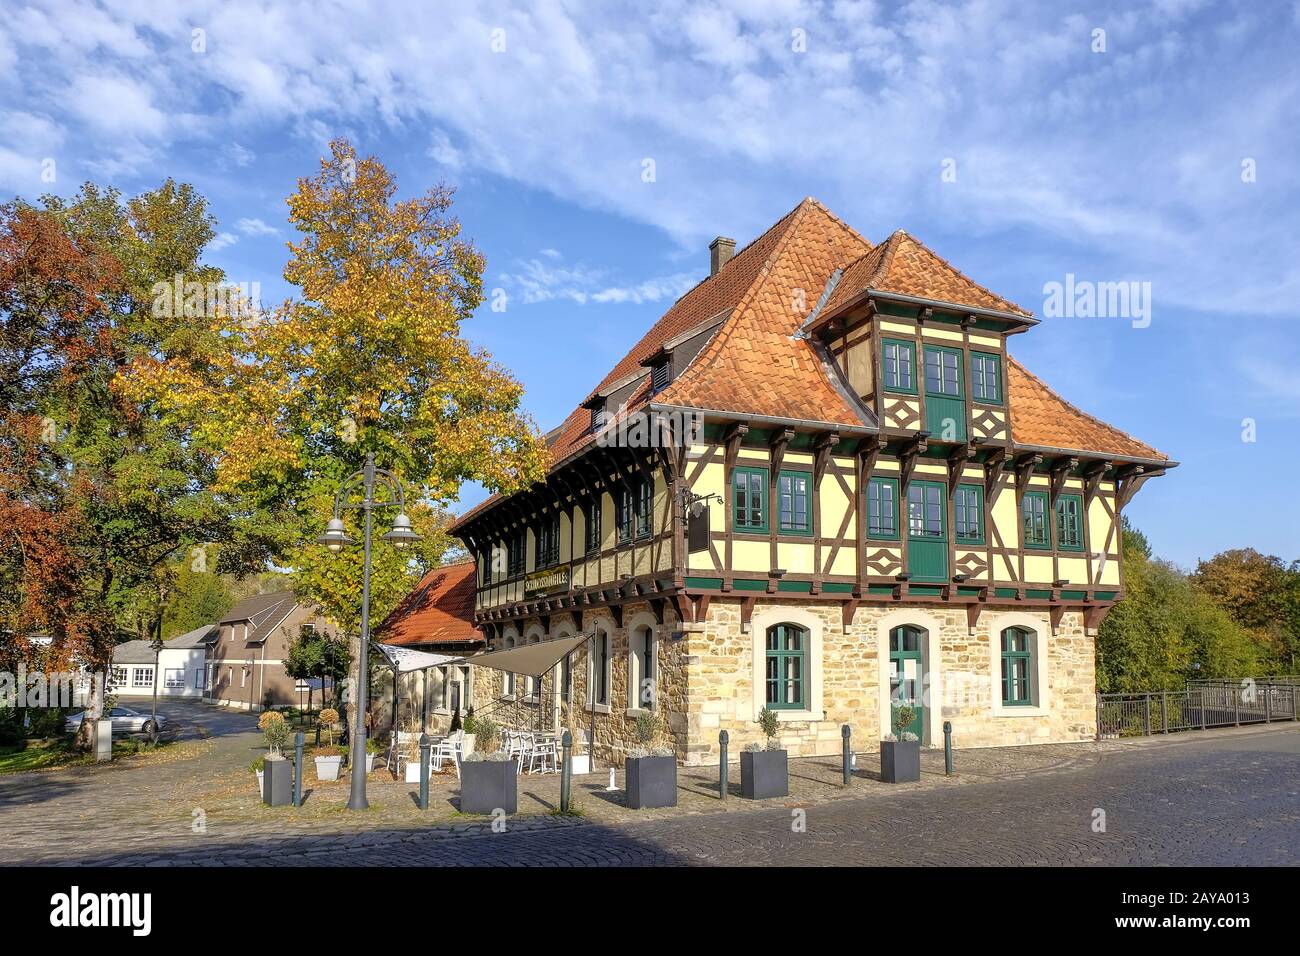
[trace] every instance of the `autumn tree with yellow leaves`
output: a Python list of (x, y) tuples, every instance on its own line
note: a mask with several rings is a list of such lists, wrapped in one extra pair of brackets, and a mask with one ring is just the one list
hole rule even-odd
[(290, 516), (283, 561), (294, 569), (296, 586), (350, 632), (357, 630), (361, 590), (361, 553), (351, 548), (335, 556), (313, 542), (331, 511), (334, 492), (344, 477), (361, 468), (367, 454), (402, 478), (419, 502), (407, 509), (424, 542), (404, 553), (377, 542), (372, 563), (372, 620), (379, 621), (410, 590), (413, 576), (438, 562), (451, 543), (443, 503), (453, 498), (464, 480), (476, 480), (491, 489), (509, 491), (541, 475), (545, 453), (535, 426), (520, 410), (522, 386), (461, 334), (461, 325), (482, 301), (483, 258), (451, 214), (452, 190), (442, 185), (412, 199), (397, 199), (394, 178), (377, 158), (359, 158), (352, 144), (338, 140), (314, 177), (302, 179), (288, 201), (290, 221), (298, 232), (284, 276), (302, 295), (268, 309), (228, 308), (211, 317), (192, 354), (162, 360), (144, 359), (135, 368), (131, 386), (163, 407), (170, 422), (213, 456), (217, 489), (252, 508)]

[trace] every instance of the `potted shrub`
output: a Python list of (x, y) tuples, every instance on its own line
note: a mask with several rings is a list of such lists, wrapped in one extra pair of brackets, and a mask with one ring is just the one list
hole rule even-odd
[(630, 751), (625, 764), (625, 782), (626, 806), (635, 809), (677, 806), (677, 765), (674, 751), (670, 748), (653, 746), (660, 735), (660, 721), (652, 712), (642, 711), (636, 719), (635, 734), (639, 745)]
[(916, 734), (903, 730), (911, 724), (917, 713), (911, 705), (903, 704), (894, 710), (892, 722), (895, 732), (881, 741), (881, 778), (883, 782), (894, 783), (919, 781), (920, 772), (920, 743)]
[(338, 712), (332, 708), (326, 708), (321, 711), (318, 717), (318, 723), (322, 732), (322, 737), (326, 742), (315, 748), (313, 754), (317, 779), (321, 781), (334, 781), (339, 779), (344, 757), (344, 749), (334, 744), (335, 729), (339, 720)]
[(499, 810), (512, 815), (517, 811), (517, 788), (518, 766), (517, 760), (496, 749), (497, 729), (492, 720), (476, 720), (476, 729), (478, 749), (472, 754), (465, 757), (460, 766), (461, 793), (459, 811), (465, 813), (492, 814)]
[(289, 739), (291, 730), (283, 715), (275, 711), (266, 711), (261, 716), (258, 723), (268, 749), (266, 757), (262, 760), (261, 773), (258, 774), (263, 802), (273, 806), (287, 805), (291, 802), (292, 780), (292, 763), (282, 755), (282, 749)]
[(366, 761), (365, 772), (368, 774), (373, 771), (375, 762), (377, 755), (382, 752), (384, 748), (380, 740), (375, 738), (368, 738), (366, 742)]
[(741, 753), (741, 772), (742, 796), (749, 799), (760, 799), (789, 796), (787, 752), (776, 739), (779, 726), (776, 712), (765, 706), (758, 716), (758, 722), (766, 737), (766, 746), (755, 743), (748, 745)]
[(259, 756), (256, 760), (251, 763), (249, 769), (255, 774), (256, 778), (257, 792), (260, 798), (263, 794), (264, 768), (265, 756)]

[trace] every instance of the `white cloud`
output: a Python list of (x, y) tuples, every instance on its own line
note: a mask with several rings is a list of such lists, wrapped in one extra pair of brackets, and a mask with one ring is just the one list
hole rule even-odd
[(259, 218), (244, 217), (237, 220), (234, 227), (241, 233), (248, 236), (269, 236), (278, 234), (277, 229), (269, 225)]
[[(660, 227), (684, 247), (696, 248), (721, 229), (751, 236), (804, 195), (815, 194), (874, 240), (917, 219), (949, 223), (978, 238), (1017, 229), (1025, 246), (1047, 245), (1113, 260), (1155, 281), (1171, 305), (1205, 306), (1208, 294), (1257, 313), (1293, 313), (1297, 274), (1285, 211), (1296, 207), (1300, 178), (1288, 158), (1300, 150), (1300, 80), (1287, 63), (1290, 8), (1224, 17), (1202, 0), (1164, 0), (1149, 8), (1114, 1), (1075, 15), (1011, 0), (882, 4), (671, 0), (641, 14), (553, 0), (490, 7), (444, 6), (434, 14), (404, 2), (201, 0), (179, 12), (142, 4), (99, 5), (88, 0), (48, 0), (44, 10), (21, 8), (0, 43), (0, 95), (26, 113), (55, 117), (79, 164), (95, 172), (164, 168), (165, 150), (183, 136), (215, 143), (287, 128), (321, 148), (335, 134), (373, 143), (385, 133), (429, 129), (428, 157), (461, 176), (487, 172), (586, 206)], [(6, 144), (0, 155), (0, 181), (29, 190), (29, 149)], [(1243, 187), (1237, 169), (1243, 155), (1259, 159), (1260, 182)], [(207, 30), (208, 53), (196, 56), (188, 43), (193, 24)], [(1104, 22), (1109, 51), (1092, 54), (1090, 30)], [(792, 53), (790, 32), (806, 30), (808, 52)], [(957, 161), (957, 182), (940, 182), (943, 159)], [(581, 282), (556, 286), (590, 298), (600, 289)], [(506, 52), (491, 52), (492, 29), (505, 30)], [(641, 181), (645, 158), (655, 160), (656, 182)]]
[(206, 252), (216, 252), (238, 243), (238, 236), (232, 233), (223, 231), (218, 233), (206, 247)]
[[(603, 271), (580, 265), (567, 266), (548, 264), (537, 258), (520, 261), (517, 271), (499, 274), (499, 281), (524, 304), (561, 300), (568, 300), (580, 304), (641, 304), (675, 300), (697, 282), (700, 277), (685, 273), (657, 277), (633, 283), (611, 283)], [(560, 259), (556, 250), (543, 250), (543, 254), (553, 263)]]

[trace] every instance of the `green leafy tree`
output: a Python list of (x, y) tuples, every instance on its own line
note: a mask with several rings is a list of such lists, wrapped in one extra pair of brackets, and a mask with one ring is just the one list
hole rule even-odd
[(1256, 673), (1259, 663), (1258, 649), (1248, 633), (1202, 593), (1173, 564), (1153, 558), (1145, 536), (1126, 525), (1123, 556), (1126, 598), (1114, 607), (1099, 629), (1097, 641), (1097, 684), (1099, 692), (1138, 692), (1182, 688), (1189, 677), (1236, 678)]
[[(157, 631), (178, 556), (203, 543), (229, 543), (230, 570), (247, 570), (265, 561), (275, 528), (255, 509), (236, 504), (213, 489), (214, 467), (210, 456), (158, 416), (156, 403), (129, 389), (133, 369), (139, 361), (183, 361), (192, 354), (204, 323), (156, 309), (156, 286), (192, 283), (220, 288), (222, 274), (199, 260), (214, 228), (204, 200), (189, 187), (171, 182), (125, 201), (119, 193), (87, 185), (69, 200), (45, 196), (40, 208), (16, 202), (0, 210), (0, 358), (5, 402), (0, 430), (0, 576), (18, 597), (0, 602), (7, 626), (19, 634), (43, 629), (54, 639), (55, 663), (78, 661), (105, 671), (118, 636), (148, 637)], [(102, 702), (90, 702), (93, 716)]]

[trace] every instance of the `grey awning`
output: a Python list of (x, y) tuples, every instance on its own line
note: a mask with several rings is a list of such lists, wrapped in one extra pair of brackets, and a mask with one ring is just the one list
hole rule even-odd
[(579, 635), (560, 639), (539, 642), (458, 659), (459, 662), (537, 678), (548, 672), (561, 660), (589, 640), (589, 635)]

